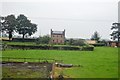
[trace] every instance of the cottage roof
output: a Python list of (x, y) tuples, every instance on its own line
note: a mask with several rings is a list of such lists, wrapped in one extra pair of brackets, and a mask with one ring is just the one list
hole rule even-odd
[(61, 35), (65, 33), (62, 31), (52, 31), (52, 34), (61, 34)]

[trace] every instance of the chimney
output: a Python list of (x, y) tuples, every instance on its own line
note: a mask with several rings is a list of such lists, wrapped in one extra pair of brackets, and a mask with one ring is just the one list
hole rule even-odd
[(53, 32), (51, 28), (51, 34), (52, 36), (52, 32)]

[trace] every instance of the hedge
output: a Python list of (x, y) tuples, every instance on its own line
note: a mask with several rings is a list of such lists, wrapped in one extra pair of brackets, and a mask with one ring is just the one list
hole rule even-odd
[(64, 50), (81, 50), (81, 48), (76, 46), (61, 46), (61, 49)]
[(8, 48), (13, 49), (35, 49), (48, 50), (78, 50), (89, 51), (93, 51), (94, 49), (94, 47), (92, 46), (82, 46), (84, 47), (76, 46), (62, 45), (58, 46), (54, 45), (13, 45), (9, 44), (8, 46), (7, 44)]
[[(21, 38), (12, 38), (11, 42), (22, 42), (20, 41), (28, 42), (35, 42), (36, 40), (36, 38), (24, 38), (24, 40)], [(10, 40), (6, 40), (2, 39), (2, 41), (8, 41)]]
[(93, 51), (94, 49), (94, 47), (92, 46), (86, 46), (88, 47), (85, 46), (81, 48), (83, 49), (81, 50), (86, 51)]
[(39, 45), (40, 46), (36, 45), (8, 45), (9, 48), (16, 49), (44, 49), (42, 50), (46, 49), (45, 50), (49, 49), (49, 46), (43, 45), (45, 46)]
[(97, 43), (95, 44), (91, 44), (96, 47), (102, 46), (105, 46), (105, 43)]

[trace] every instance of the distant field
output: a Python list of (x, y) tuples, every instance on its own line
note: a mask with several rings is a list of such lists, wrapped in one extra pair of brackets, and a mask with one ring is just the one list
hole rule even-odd
[[(68, 76), (72, 78), (117, 78), (118, 76), (118, 50), (117, 48), (105, 47), (96, 47), (94, 51), (73, 51), (57, 50), (9, 50), (3, 51), (2, 56), (4, 57), (8, 57), (25, 58), (50, 58), (58, 60), (63, 60), (63, 63), (70, 64), (78, 65), (82, 65), (82, 67), (75, 67), (68, 69), (63, 69), (62, 71), (63, 75)], [(62, 73), (58, 71), (58, 72), (55, 73)]]

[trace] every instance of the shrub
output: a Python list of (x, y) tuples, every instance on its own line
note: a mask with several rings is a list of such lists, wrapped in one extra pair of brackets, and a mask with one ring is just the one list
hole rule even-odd
[(87, 45), (84, 39), (74, 39), (70, 38), (72, 39), (67, 39), (65, 42), (65, 44), (76, 46), (83, 46)]
[(105, 44), (103, 43), (98, 43), (94, 44), (91, 44), (96, 47), (102, 46), (105, 46)]
[(51, 49), (59, 50), (61, 48), (58, 46), (51, 46)]
[(61, 49), (64, 50), (80, 50), (80, 47), (76, 46), (62, 46)]
[(94, 46), (85, 46), (81, 48), (83, 49), (81, 50), (86, 51), (93, 51), (94, 50)]
[[(25, 37), (24, 42), (33, 42), (37, 39), (33, 38), (26, 38)], [(19, 42), (24, 40), (21, 38), (12, 38), (12, 42)]]

